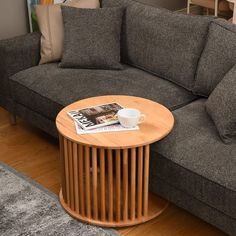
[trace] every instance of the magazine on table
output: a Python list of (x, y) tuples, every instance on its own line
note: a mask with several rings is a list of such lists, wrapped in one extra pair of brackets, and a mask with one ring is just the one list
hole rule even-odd
[(131, 128), (126, 128), (120, 125), (121, 124), (117, 124), (101, 127), (90, 130), (85, 130), (80, 127), (77, 122), (74, 121), (76, 130), (76, 133), (79, 135), (85, 134), (102, 133), (111, 132), (126, 131), (130, 131), (139, 130), (139, 128), (138, 126)]
[(119, 123), (117, 115), (117, 112), (121, 109), (123, 109), (123, 107), (117, 103), (110, 103), (108, 104), (104, 104), (96, 106), (86, 108), (82, 109), (69, 111), (68, 114), (73, 120), (77, 122), (80, 127), (85, 130), (90, 130)]

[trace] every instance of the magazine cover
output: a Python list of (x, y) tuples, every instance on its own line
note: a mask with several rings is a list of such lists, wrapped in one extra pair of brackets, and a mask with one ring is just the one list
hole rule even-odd
[(138, 126), (130, 128), (126, 128), (124, 127), (120, 124), (115, 124), (107, 126), (97, 128), (89, 130), (85, 130), (80, 127), (77, 122), (74, 121), (75, 125), (76, 133), (79, 135), (87, 134), (104, 133), (116, 132), (127, 131), (132, 131), (139, 130), (139, 128)]
[(104, 104), (97, 106), (90, 107), (78, 110), (75, 110), (68, 112), (68, 115), (80, 125), (83, 129), (88, 130), (97, 128), (109, 125), (118, 123), (117, 112), (121, 109), (123, 109), (123, 107), (116, 103), (111, 103), (109, 104)]

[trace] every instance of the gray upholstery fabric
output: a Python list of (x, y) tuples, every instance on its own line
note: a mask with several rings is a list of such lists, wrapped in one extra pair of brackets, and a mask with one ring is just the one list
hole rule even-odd
[(236, 64), (236, 26), (229, 23), (224, 20), (216, 20), (211, 23), (209, 30), (208, 39), (200, 60), (199, 65), (197, 71), (196, 80), (193, 91), (196, 94), (208, 97), (217, 85), (223, 78), (226, 73)]
[(131, 4), (135, 4), (136, 2), (137, 1), (129, 0), (101, 0), (101, 6), (104, 7), (126, 7)]
[(217, 86), (209, 97), (206, 103), (207, 112), (213, 120), (217, 128), (222, 139), (225, 143), (229, 143), (236, 140), (236, 64), (225, 76), (221, 82)]
[(102, 8), (103, 7), (126, 7), (130, 5), (136, 4), (149, 5), (147, 6), (155, 5), (156, 7), (156, 4), (152, 2), (149, 2), (145, 1), (147, 2), (140, 0), (100, 0)]
[(18, 115), (23, 119), (36, 127), (49, 134), (55, 138), (58, 138), (58, 132), (54, 120), (47, 119), (45, 116), (33, 111), (25, 106), (20, 104), (16, 104), (15, 107), (15, 114)]
[(124, 49), (126, 53), (127, 62), (132, 65), (142, 68), (159, 76), (182, 86), (190, 90), (193, 86), (195, 73), (197, 66), (197, 64), (204, 46), (208, 28), (211, 18), (206, 17), (192, 16), (181, 14), (171, 12), (167, 10), (155, 8), (141, 4), (134, 4), (127, 7), (126, 14), (126, 40)]
[(123, 13), (123, 8), (111, 8), (89, 9), (82, 9), (63, 6), (62, 10), (64, 25), (65, 36), (64, 37), (64, 50), (60, 66), (66, 68), (87, 68), (110, 69), (121, 69), (122, 67), (120, 63), (120, 36)]
[(9, 112), (14, 113), (15, 104), (12, 98), (0, 95), (0, 106), (8, 110)]
[(153, 7), (135, 1), (121, 0), (116, 1), (112, 0), (102, 0), (102, 7), (121, 6), (127, 6), (123, 19), (121, 41), (121, 56), (122, 61), (129, 64), (155, 74), (161, 77), (169, 80), (190, 90), (193, 88), (196, 69), (201, 54), (204, 47), (209, 25), (213, 18), (209, 17), (189, 16), (171, 12), (167, 10)]
[[(168, 200), (172, 202), (178, 206), (188, 211), (194, 215), (215, 226), (228, 234), (228, 235), (235, 236), (236, 228), (236, 219), (229, 216), (203, 202), (198, 200), (191, 195), (172, 186), (173, 185), (159, 178), (151, 178), (150, 184), (150, 188), (152, 192), (159, 195)], [(196, 231), (201, 235), (202, 235), (200, 231)], [(214, 230), (211, 234), (214, 235)]]
[[(193, 85), (194, 75), (199, 57), (201, 53), (207, 32), (207, 30), (210, 19), (205, 18), (201, 24), (201, 19), (197, 17), (192, 17), (188, 20), (186, 20), (186, 16), (174, 13), (171, 12), (165, 9), (159, 9), (131, 0), (102, 0), (102, 7), (122, 6), (127, 7), (123, 19), (121, 41), (121, 60), (124, 62), (170, 80), (188, 89), (191, 89)], [(189, 61), (193, 60), (195, 64), (184, 64), (186, 61), (186, 57)], [(196, 31), (193, 26), (187, 26), (193, 23), (198, 25), (197, 21), (199, 21), (199, 26), (195, 25), (197, 29)], [(190, 48), (185, 55), (181, 52), (185, 51), (186, 45)], [(178, 29), (184, 25), (186, 27), (180, 31)], [(197, 35), (192, 34), (191, 30), (193, 30)], [(191, 44), (190, 40), (197, 43)], [(180, 60), (179, 56), (185, 58)], [(189, 34), (184, 35), (188, 30)], [(186, 38), (190, 38), (187, 41), (187, 45), (186, 42)], [(177, 78), (175, 72), (179, 74)], [(177, 54), (173, 56), (172, 52)], [(189, 57), (190, 53), (194, 54)], [(176, 34), (176, 30), (178, 30), (178, 34)], [(181, 33), (183, 37), (181, 40)], [(173, 41), (173, 35), (175, 36)]]
[(40, 33), (35, 33), (17, 37), (10, 39), (0, 41), (0, 96), (11, 97), (8, 80), (10, 76), (20, 71), (36, 65), (38, 64), (40, 56)]
[(175, 13), (169, 11), (164, 9), (160, 9), (142, 4), (136, 3), (128, 6), (125, 15), (123, 24), (121, 53), (125, 62), (134, 66), (145, 70), (176, 83), (190, 90), (193, 86), (195, 73), (200, 56), (203, 49), (209, 24), (212, 18), (207, 17), (191, 16)]
[(217, 132), (217, 129), (205, 110), (205, 99), (200, 99), (174, 111), (175, 123), (173, 131), (163, 140), (153, 145), (152, 150), (158, 153), (159, 157), (152, 157), (151, 165), (151, 182), (156, 178), (161, 178), (176, 188), (231, 217), (236, 219), (236, 144), (226, 145), (222, 142)]
[(65, 69), (58, 68), (56, 63), (37, 66), (21, 72), (11, 78), (11, 86), (15, 101), (51, 119), (55, 119), (58, 112), (65, 106), (77, 100), (93, 96), (113, 94), (117, 94), (132, 95), (144, 97), (157, 101), (165, 105), (171, 109), (174, 109), (190, 102), (196, 98), (192, 93), (168, 81), (149, 74), (144, 71), (134, 68), (128, 66), (124, 66), (124, 70), (120, 71), (114, 70)]
[(124, 12), (122, 22), (121, 33), (120, 37), (121, 39), (120, 50), (121, 62), (125, 63), (126, 64), (127, 62), (126, 53), (125, 51), (127, 47), (126, 46), (126, 10), (127, 6), (134, 4), (136, 4), (140, 5), (141, 4), (137, 2), (132, 0), (101, 0), (101, 6), (102, 8), (117, 7), (122, 7), (124, 8)]

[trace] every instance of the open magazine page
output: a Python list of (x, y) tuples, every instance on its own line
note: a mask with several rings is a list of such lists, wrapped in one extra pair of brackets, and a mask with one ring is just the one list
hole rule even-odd
[(112, 103), (108, 104), (102, 104), (102, 105), (85, 108), (83, 109), (75, 110), (68, 112), (68, 115), (75, 121), (85, 130), (89, 130), (97, 128), (114, 124), (118, 123), (118, 121), (117, 112), (121, 109), (123, 109), (123, 107), (116, 103)]
[(133, 128), (125, 128), (119, 124), (116, 124), (103, 127), (98, 128), (91, 130), (85, 130), (80, 127), (77, 122), (74, 121), (77, 134), (79, 135), (86, 134), (98, 133), (113, 132), (124, 131), (128, 131), (139, 130), (139, 127), (137, 126)]

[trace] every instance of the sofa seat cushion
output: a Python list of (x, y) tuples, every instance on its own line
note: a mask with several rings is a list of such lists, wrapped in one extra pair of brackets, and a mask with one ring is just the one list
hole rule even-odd
[(216, 209), (236, 219), (236, 144), (227, 145), (223, 143), (219, 136), (216, 128), (213, 122), (206, 112), (205, 107), (206, 99), (200, 99), (181, 108), (174, 111), (175, 122), (175, 126), (172, 132), (163, 140), (153, 145), (151, 150), (158, 152), (158, 156), (153, 155), (151, 166), (151, 178), (160, 178), (164, 180), (174, 187), (186, 193)]
[(196, 98), (194, 95), (186, 90), (170, 82), (157, 77), (141, 70), (124, 65), (124, 70), (120, 71), (83, 69), (65, 69), (59, 68), (57, 63), (52, 63), (34, 67), (18, 73), (11, 78), (10, 81), (12, 93), (15, 101), (34, 111), (39, 113), (51, 119), (55, 119), (58, 112), (65, 106), (78, 100), (94, 96), (117, 94), (140, 96), (162, 103), (172, 110), (190, 102)]

